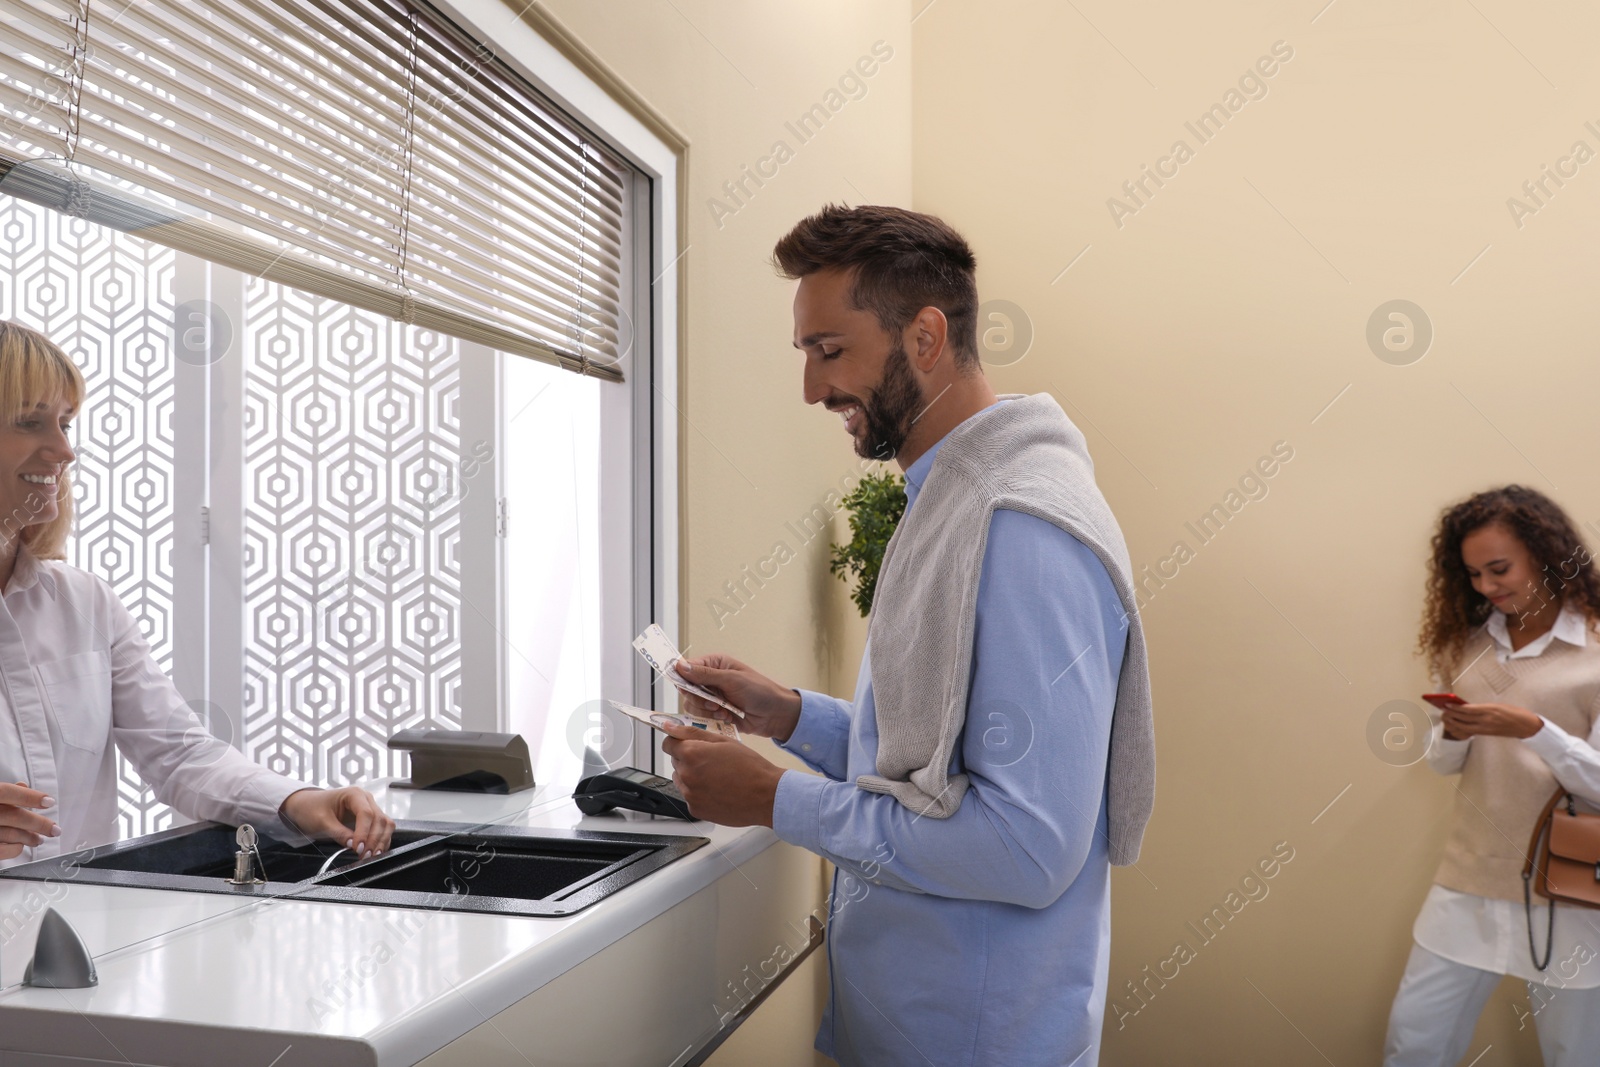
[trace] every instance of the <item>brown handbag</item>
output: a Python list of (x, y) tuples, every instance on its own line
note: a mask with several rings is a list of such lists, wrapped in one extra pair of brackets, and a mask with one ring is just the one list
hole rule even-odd
[[(1552, 949), (1555, 903), (1560, 902), (1591, 908), (1600, 908), (1600, 815), (1576, 812), (1574, 795), (1558, 788), (1545, 806), (1536, 824), (1523, 871), (1525, 910), (1528, 926), (1530, 951), (1536, 968), (1542, 972), (1548, 965)], [(1535, 891), (1551, 901), (1544, 961), (1540, 961), (1534, 941), (1530, 894)]]

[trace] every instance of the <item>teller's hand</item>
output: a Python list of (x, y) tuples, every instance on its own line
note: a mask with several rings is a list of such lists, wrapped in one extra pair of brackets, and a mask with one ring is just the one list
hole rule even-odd
[(45, 838), (59, 837), (61, 833), (59, 825), (34, 810), (55, 807), (55, 801), (44, 793), (30, 788), (24, 783), (0, 784), (0, 860), (13, 859), (20, 855), (25, 848), (40, 845)]
[(351, 849), (361, 858), (380, 854), (389, 847), (394, 822), (379, 807), (373, 795), (357, 786), (336, 789), (305, 788), (292, 793), (282, 804), (280, 813), (288, 824), (305, 836), (330, 839)]

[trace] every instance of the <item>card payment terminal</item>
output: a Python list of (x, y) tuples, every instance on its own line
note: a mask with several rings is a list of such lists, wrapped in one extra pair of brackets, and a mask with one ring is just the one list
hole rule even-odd
[(635, 768), (621, 768), (583, 778), (572, 797), (583, 814), (595, 816), (616, 807), (696, 822), (681, 794), (670, 780)]

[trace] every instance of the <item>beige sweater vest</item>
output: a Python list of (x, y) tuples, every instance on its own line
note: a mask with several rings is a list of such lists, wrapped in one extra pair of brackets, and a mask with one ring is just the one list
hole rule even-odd
[[(1559, 784), (1547, 764), (1518, 738), (1478, 736), (1472, 739), (1461, 773), (1446, 848), (1434, 881), (1444, 887), (1486, 897), (1519, 901), (1523, 900), (1522, 868), (1538, 814)], [(1498, 663), (1492, 638), (1482, 629), (1469, 640), (1459, 662), (1469, 664), (1452, 689), (1468, 702), (1509, 704), (1527, 708), (1568, 733), (1587, 740), (1594, 724), (1600, 690), (1600, 626), (1589, 622), (1586, 646), (1579, 648), (1557, 639), (1540, 655)]]

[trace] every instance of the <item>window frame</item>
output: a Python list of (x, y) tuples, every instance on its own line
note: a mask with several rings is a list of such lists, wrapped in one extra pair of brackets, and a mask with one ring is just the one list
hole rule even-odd
[[(633, 343), (623, 365), (624, 383), (601, 382), (603, 415), (613, 427), (626, 420), (630, 433), (603, 437), (601, 463), (601, 675), (599, 696), (625, 698), (643, 707), (673, 707), (677, 692), (651, 672), (630, 646), (632, 636), (654, 621), (678, 637), (680, 581), (678, 311), (679, 219), (680, 145), (670, 145), (501, 0), (461, 0), (436, 6), (478, 40), (497, 41), (501, 59), (546, 95), (558, 109), (634, 168), (626, 179), (624, 232), (629, 243), (623, 306), (633, 325)], [(204, 465), (178, 464), (173, 488), (174, 646), (192, 650), (175, 656), (171, 672), (180, 691), (208, 702), (212, 730), (245, 749), (243, 587), (229, 577), (240, 572), (242, 500), (231, 471), (243, 462), (237, 431), (224, 426), (226, 398), (238, 392), (237, 365), (200, 367), (179, 359), (175, 364), (175, 413), (185, 443), (198, 444)], [(492, 643), (493, 655), (464, 642), (460, 669), (474, 679), (460, 691), (462, 728), (506, 730), (510, 697), (504, 640)], [(179, 251), (173, 279), (173, 305), (204, 298), (237, 322), (243, 322), (243, 289), (235, 272)], [(462, 341), (463, 391), (470, 376), (499, 396), (500, 359), (470, 342)], [(667, 765), (654, 730), (632, 723), (628, 762), (656, 772)], [(494, 537), (495, 616), (503, 631), (507, 601), (516, 591), (505, 588), (504, 540)], [(493, 502), (504, 500), (503, 420), (497, 416)], [(626, 472), (626, 492), (613, 492), (616, 476)]]
[[(637, 706), (674, 708), (677, 691), (657, 678), (631, 648), (631, 638), (654, 621), (680, 641), (680, 462), (678, 264), (689, 248), (682, 245), (679, 218), (679, 148), (668, 143), (503, 0), (431, 0), (435, 8), (481, 42), (493, 42), (498, 58), (529, 81), (577, 123), (635, 168), (627, 195), (625, 228), (634, 246), (626, 305), (635, 328), (632, 350), (622, 365), (632, 405), (632, 507), (627, 523), (601, 521), (603, 545), (613, 549), (605, 558), (617, 560), (615, 539), (628, 529), (632, 566), (629, 626), (602, 625), (601, 683), (604, 694), (627, 692)], [(668, 764), (655, 731), (641, 724), (633, 724), (631, 765), (660, 774)], [(607, 592), (602, 575), (602, 615), (616, 619), (622, 608)]]

